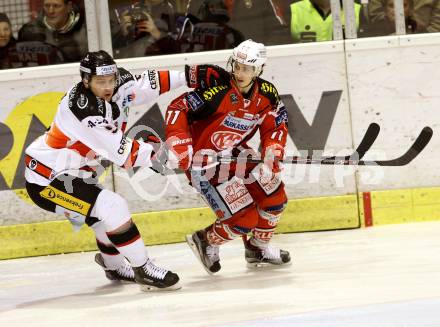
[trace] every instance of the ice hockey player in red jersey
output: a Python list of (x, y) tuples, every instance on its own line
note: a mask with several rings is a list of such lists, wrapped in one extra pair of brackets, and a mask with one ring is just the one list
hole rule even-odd
[[(273, 84), (259, 77), (262, 73), (267, 58), (264, 44), (246, 40), (234, 49), (228, 63), (230, 73), (229, 82), (210, 88), (198, 88), (191, 92), (185, 93), (176, 99), (168, 106), (165, 119), (167, 142), (171, 150), (169, 163), (177, 163), (216, 215), (216, 221), (204, 229), (187, 236), (188, 243), (209, 274), (220, 271), (219, 246), (238, 237), (242, 237), (245, 245), (245, 258), (249, 266), (253, 267), (261, 265), (285, 265), (291, 262), (289, 252), (273, 247), (270, 242), (287, 200), (283, 183), (280, 178), (280, 165), (278, 161), (283, 158), (287, 134), (287, 112)], [(246, 144), (258, 130), (260, 135), (261, 155), (265, 164), (249, 164), (244, 161), (228, 164), (217, 164), (207, 161), (213, 154), (225, 156), (229, 155), (245, 157), (256, 153)], [(198, 73), (197, 67), (188, 67), (187, 74), (190, 80), (196, 80)]]
[[(141, 75), (136, 77), (124, 68), (118, 67), (111, 56), (104, 51), (88, 52), (80, 63), (81, 81), (72, 87), (61, 100), (53, 122), (49, 130), (33, 142), (26, 150), (25, 167), (26, 188), (30, 197), (40, 208), (66, 216), (74, 226), (79, 227), (85, 223), (93, 229), (100, 252), (95, 257), (95, 261), (102, 266), (109, 280), (137, 282), (143, 290), (172, 290), (180, 288), (178, 275), (154, 264), (145, 251), (144, 243), (136, 226), (133, 222), (126, 201), (119, 195), (98, 185), (91, 167), (96, 165), (96, 158), (106, 158), (115, 164), (126, 168), (139, 167), (151, 167), (155, 153), (151, 144), (138, 140), (131, 139), (123, 134), (126, 128), (130, 106), (151, 102), (161, 94), (186, 84), (185, 72), (145, 70)], [(196, 68), (208, 71), (208, 66)]]

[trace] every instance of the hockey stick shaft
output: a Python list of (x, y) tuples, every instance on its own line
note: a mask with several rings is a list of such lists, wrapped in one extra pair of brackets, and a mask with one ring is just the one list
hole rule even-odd
[[(283, 164), (310, 164), (333, 165), (347, 165), (370, 166), (402, 166), (406, 165), (414, 159), (426, 146), (432, 137), (433, 133), (432, 129), (429, 127), (425, 127), (421, 132), (412, 145), (403, 155), (397, 158), (389, 160), (360, 160), (361, 156), (354, 152), (352, 156), (340, 157), (302, 157), (296, 156), (288, 157), (281, 161)], [(243, 157), (217, 157), (218, 161), (223, 163), (245, 161), (249, 163), (262, 163), (263, 159), (258, 159)], [(363, 155), (366, 151), (359, 154)]]

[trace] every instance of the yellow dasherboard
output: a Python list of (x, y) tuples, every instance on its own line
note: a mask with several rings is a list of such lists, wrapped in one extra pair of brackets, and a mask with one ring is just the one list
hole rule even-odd
[[(65, 221), (53, 221), (40, 223), (6, 226), (0, 226), (0, 259), (5, 259), (52, 254), (96, 250), (95, 240), (91, 228), (83, 227), (79, 233), (74, 233), (69, 222)], [(283, 233), (326, 230), (356, 228), (364, 225), (364, 213), (363, 192), (358, 195), (350, 195), (290, 200), (277, 229), (277, 233)], [(440, 187), (423, 188), (398, 190), (374, 191), (370, 192), (372, 225), (440, 220)], [(133, 217), (147, 245), (180, 242), (184, 241), (184, 235), (206, 226), (214, 220), (214, 216), (208, 208), (194, 208), (190, 209), (133, 214)]]
[[(6, 259), (33, 256), (95, 250), (97, 249), (92, 229), (84, 226), (78, 233), (74, 233), (69, 222), (64, 220), (47, 222), (6, 226), (0, 226), (0, 259)], [(277, 233), (283, 233), (324, 230), (355, 228), (360, 227), (357, 195), (346, 195), (344, 196), (323, 197), (315, 198), (290, 200), (277, 229)], [(208, 225), (214, 221), (214, 216), (208, 208), (194, 208), (177, 210), (134, 214), (133, 217), (147, 245), (183, 242), (185, 234), (191, 233)]]
[[(372, 191), (370, 195), (371, 200), (372, 226), (410, 222), (418, 222), (440, 220), (440, 187), (431, 187), (429, 188), (399, 189), (393, 190)], [(362, 204), (362, 193), (359, 194), (360, 208), (360, 220), (363, 227), (364, 225), (364, 208)]]

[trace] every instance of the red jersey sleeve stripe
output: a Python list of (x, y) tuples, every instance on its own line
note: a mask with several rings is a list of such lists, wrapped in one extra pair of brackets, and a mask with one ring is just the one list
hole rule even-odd
[(169, 71), (160, 71), (158, 72), (159, 76), (160, 94), (162, 94), (168, 92), (170, 89), (170, 76)]
[(123, 166), (126, 168), (131, 167), (133, 167), (138, 155), (139, 148), (140, 146), (138, 141), (134, 140), (132, 144), (132, 145), (131, 151), (126, 161)]

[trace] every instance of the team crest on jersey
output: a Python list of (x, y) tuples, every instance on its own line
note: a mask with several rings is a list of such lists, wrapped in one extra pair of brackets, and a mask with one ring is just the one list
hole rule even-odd
[(202, 99), (200, 97), (196, 92), (189, 92), (185, 97), (192, 111), (196, 111), (202, 107), (204, 103)]
[(242, 135), (235, 132), (225, 131), (219, 131), (214, 133), (211, 137), (211, 141), (214, 146), (219, 150), (223, 150), (231, 148), (238, 144), (242, 139)]
[(77, 105), (79, 109), (84, 109), (86, 108), (88, 104), (88, 100), (87, 96), (82, 93), (79, 96), (78, 100), (77, 101)]

